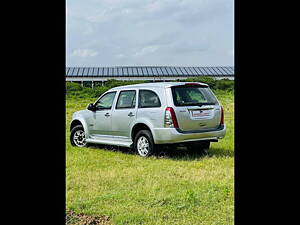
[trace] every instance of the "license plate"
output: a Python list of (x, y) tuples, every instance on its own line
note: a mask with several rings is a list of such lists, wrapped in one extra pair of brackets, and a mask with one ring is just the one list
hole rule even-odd
[(192, 112), (192, 116), (195, 117), (209, 116), (210, 114), (210, 110), (193, 110)]

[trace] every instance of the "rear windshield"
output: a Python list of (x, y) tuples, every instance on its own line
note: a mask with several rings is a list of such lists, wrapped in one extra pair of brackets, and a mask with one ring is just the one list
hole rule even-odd
[(218, 104), (217, 100), (214, 96), (211, 90), (207, 87), (200, 86), (200, 87), (196, 86), (190, 87), (192, 86), (179, 86), (175, 87), (172, 87), (172, 93), (175, 107), (176, 106), (189, 106), (200, 105), (198, 106), (205, 105), (214, 105)]

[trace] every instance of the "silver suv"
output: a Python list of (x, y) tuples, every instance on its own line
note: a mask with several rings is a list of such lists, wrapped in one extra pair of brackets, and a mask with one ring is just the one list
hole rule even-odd
[(165, 82), (161, 83), (150, 83), (122, 86), (113, 88), (101, 95), (94, 103), (90, 103), (86, 110), (78, 111), (73, 114), (70, 128), (71, 132), (70, 139), (72, 145), (80, 147), (84, 147), (89, 143), (122, 146), (133, 148), (141, 157), (146, 157), (154, 153), (159, 146), (173, 144), (175, 148), (178, 145), (183, 145), (190, 149), (203, 152), (208, 150), (211, 142), (216, 142), (225, 136), (226, 128), (224, 121), (224, 115), (223, 108), (220, 104), (206, 83), (195, 82)]

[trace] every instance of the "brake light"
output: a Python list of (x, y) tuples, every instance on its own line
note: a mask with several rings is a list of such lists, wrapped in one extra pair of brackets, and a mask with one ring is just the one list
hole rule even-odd
[(224, 110), (222, 106), (221, 107), (221, 118), (220, 125), (224, 125)]
[(165, 127), (170, 128), (179, 128), (175, 112), (173, 108), (171, 107), (167, 107), (165, 111)]

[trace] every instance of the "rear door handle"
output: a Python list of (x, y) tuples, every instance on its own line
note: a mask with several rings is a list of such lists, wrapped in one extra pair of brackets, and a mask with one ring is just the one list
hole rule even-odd
[(135, 115), (131, 112), (127, 115), (131, 117)]
[(105, 116), (108, 117), (111, 115), (108, 113), (106, 113)]

